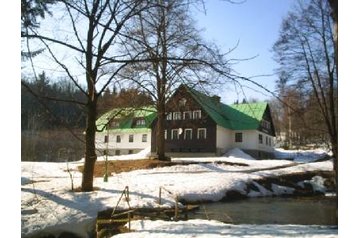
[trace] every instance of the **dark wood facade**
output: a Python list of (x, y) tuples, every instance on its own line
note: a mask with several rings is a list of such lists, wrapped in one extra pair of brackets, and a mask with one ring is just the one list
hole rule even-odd
[(269, 106), (267, 106), (265, 110), (264, 114), (260, 123), (258, 130), (274, 137), (276, 136), (275, 134), (275, 130), (272, 117), (271, 114)]
[[(193, 98), (191, 94), (183, 87), (179, 87), (178, 89), (169, 100), (166, 105), (166, 113), (167, 117), (165, 121), (166, 138), (165, 141), (165, 152), (178, 153), (187, 152), (198, 153), (196, 152), (205, 153), (216, 153), (216, 124)], [(156, 148), (156, 119), (152, 122), (151, 147), (152, 152), (155, 152)], [(202, 134), (205, 128), (205, 138), (199, 138), (199, 130)], [(178, 138), (173, 138), (173, 133), (178, 132)], [(191, 132), (186, 132), (191, 130)]]

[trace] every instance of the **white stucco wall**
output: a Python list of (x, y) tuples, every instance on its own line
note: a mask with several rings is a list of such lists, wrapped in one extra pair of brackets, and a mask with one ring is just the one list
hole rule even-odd
[[(232, 134), (232, 146), (234, 147), (238, 147), (242, 149), (253, 150), (257, 150), (258, 148), (258, 135), (256, 130), (247, 130), (243, 131), (233, 131)], [(242, 137), (242, 142), (235, 142), (235, 133), (237, 133), (240, 132), (243, 134)]]
[[(141, 133), (135, 132), (111, 132), (109, 133), (108, 148), (110, 150), (127, 150), (144, 149), (150, 146), (151, 146), (151, 131), (149, 130), (146, 132), (139, 132)], [(101, 133), (97, 133), (96, 136), (96, 145), (98, 149), (107, 149), (107, 143), (104, 142), (104, 137), (108, 134), (105, 132)], [(147, 142), (142, 142), (142, 136), (143, 134), (147, 134)], [(129, 135), (134, 135), (133, 142), (129, 142)], [(117, 135), (121, 135), (121, 142), (117, 143)]]
[[(249, 150), (259, 150), (263, 151), (272, 152), (274, 147), (274, 137), (271, 136), (259, 131), (255, 130), (241, 130), (243, 131), (238, 130), (234, 131), (224, 128), (220, 126), (217, 126), (217, 135), (216, 142), (217, 148), (224, 152), (232, 148), (238, 147), (239, 148)], [(242, 142), (235, 142), (235, 133), (239, 132), (243, 133), (242, 134)], [(266, 145), (266, 137), (271, 138), (271, 146)], [(263, 143), (259, 145), (259, 134), (262, 134), (263, 138)]]
[(225, 153), (227, 150), (232, 148), (232, 141), (233, 143), (232, 136), (232, 131), (223, 127), (217, 125), (217, 130), (216, 145), (217, 149), (218, 149), (222, 152), (220, 153)]

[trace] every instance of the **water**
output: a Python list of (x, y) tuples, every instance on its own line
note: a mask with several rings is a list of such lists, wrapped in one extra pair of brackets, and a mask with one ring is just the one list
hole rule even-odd
[(334, 197), (311, 197), (289, 198), (254, 198), (230, 202), (222, 202), (205, 204), (201, 205), (200, 210), (195, 214), (190, 216), (190, 218), (205, 219), (212, 219), (234, 224), (290, 224), (313, 225), (337, 225), (336, 210), (337, 202)]

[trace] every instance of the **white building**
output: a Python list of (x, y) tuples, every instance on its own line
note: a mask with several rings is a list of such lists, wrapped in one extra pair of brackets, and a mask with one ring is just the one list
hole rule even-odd
[(114, 109), (101, 116), (97, 121), (97, 129), (101, 131), (96, 133), (96, 147), (98, 150), (98, 154), (101, 155), (108, 153), (108, 155), (119, 155), (136, 153), (151, 146), (151, 130), (150, 126), (153, 120), (157, 116), (153, 108), (147, 107), (146, 108), (136, 109), (131, 108), (119, 109)]

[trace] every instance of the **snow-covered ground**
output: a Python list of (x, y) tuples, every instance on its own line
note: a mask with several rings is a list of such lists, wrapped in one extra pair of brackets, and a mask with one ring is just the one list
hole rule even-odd
[[(280, 195), (293, 193), (292, 189), (281, 185), (273, 184), (270, 190), (254, 182), (263, 178), (299, 172), (316, 171), (332, 171), (333, 167), (331, 160), (312, 163), (298, 163), (286, 160), (255, 160), (239, 150), (234, 150), (223, 157), (197, 158), (173, 158), (174, 162), (187, 160), (212, 163), (184, 165), (133, 171), (114, 174), (110, 177), (108, 182), (104, 182), (102, 178), (94, 178), (94, 186), (99, 189), (92, 192), (83, 193), (71, 192), (71, 185), (70, 174), (66, 171), (70, 169), (74, 179), (74, 187), (80, 187), (82, 174), (76, 168), (84, 162), (56, 163), (34, 162), (21, 162), (22, 171), (21, 180), (21, 212), (22, 236), (36, 235), (42, 232), (57, 234), (63, 231), (69, 231), (86, 237), (92, 229), (98, 211), (115, 206), (121, 193), (125, 187), (129, 187), (131, 207), (155, 207), (162, 206), (171, 207), (175, 204), (173, 196), (177, 195), (181, 199), (188, 201), (196, 201), (205, 200), (218, 201), (225, 197), (227, 191), (236, 191), (249, 197)], [(310, 181), (304, 181), (321, 191), (325, 191), (323, 184), (323, 178), (316, 176)], [(148, 151), (143, 151), (136, 155), (120, 156), (116, 159), (142, 159)], [(200, 221), (205, 223), (208, 227), (213, 226), (207, 235), (214, 235), (213, 230), (225, 225), (217, 223)], [(162, 193), (162, 205), (158, 204), (158, 193), (161, 186), (173, 193)], [(263, 227), (247, 226), (247, 231), (250, 235), (254, 229), (270, 229)], [(218, 163), (218, 161), (248, 164), (246, 166)], [(163, 222), (160, 226), (171, 226), (176, 229), (179, 223), (173, 223), (167, 224)], [(248, 183), (253, 183), (257, 189), (253, 190), (247, 187)], [(182, 223), (184, 227), (190, 227), (194, 221), (190, 221), (186, 224)], [(123, 208), (127, 208), (126, 203), (122, 202), (118, 205)], [(336, 230), (326, 230), (331, 231), (332, 237), (336, 237)], [(230, 226), (237, 228), (237, 232), (243, 232), (239, 226)], [(147, 223), (146, 227), (153, 227), (151, 223)], [(322, 236), (312, 231), (314, 235)], [(155, 227), (159, 223), (153, 223)], [(143, 237), (139, 233), (137, 237)], [(188, 233), (186, 237), (192, 236)], [(270, 237), (270, 233), (265, 237)]]

